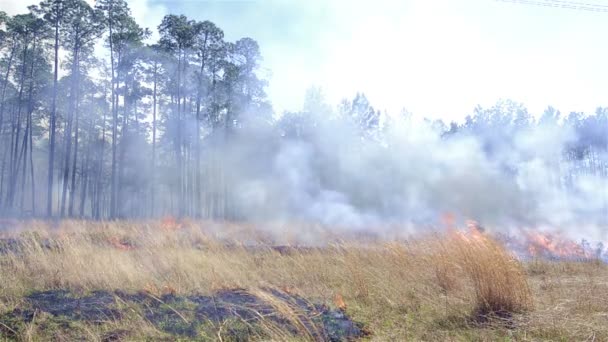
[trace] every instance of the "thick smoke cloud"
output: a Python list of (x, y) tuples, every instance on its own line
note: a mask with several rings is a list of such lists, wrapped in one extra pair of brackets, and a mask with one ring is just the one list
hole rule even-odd
[(322, 117), (309, 113), (293, 114), (304, 122), (303, 134), (294, 137), (282, 130), (280, 123), (273, 127), (251, 129), (245, 124), (235, 140), (219, 153), (225, 158), (234, 204), (243, 216), (250, 219), (316, 222), (324, 225), (362, 230), (383, 227), (438, 227), (443, 215), (450, 213), (461, 219), (474, 219), (489, 228), (507, 232), (516, 228), (544, 228), (554, 231), (567, 231), (573, 235), (603, 240), (601, 228), (606, 226), (608, 180), (599, 174), (578, 172), (586, 161), (566, 161), (564, 151), (579, 138), (567, 124), (536, 124), (502, 133), (489, 152), (486, 139), (465, 130), (451, 134), (427, 121), (414, 122), (410, 119), (392, 119), (371, 135), (345, 116)]

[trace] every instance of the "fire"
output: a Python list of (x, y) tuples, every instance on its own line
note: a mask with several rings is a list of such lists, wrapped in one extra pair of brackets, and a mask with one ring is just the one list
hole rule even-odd
[(517, 236), (500, 236), (499, 239), (510, 249), (523, 258), (544, 258), (566, 260), (590, 260), (594, 259), (603, 260), (607, 260), (608, 255), (603, 243), (598, 243), (594, 246), (584, 240), (577, 242), (558, 233), (553, 233), (543, 232), (536, 230), (521, 230)]
[(545, 257), (562, 258), (585, 259), (589, 259), (593, 257), (590, 251), (586, 250), (583, 245), (561, 236), (548, 233), (543, 233), (531, 231), (524, 232), (527, 243), (527, 249), (530, 255), (534, 257), (544, 256)]
[[(447, 231), (452, 235), (459, 239), (464, 241), (468, 243), (478, 243), (483, 242), (485, 238), (484, 235), (485, 231), (483, 227), (481, 227), (477, 221), (471, 220), (467, 220), (466, 223), (467, 229), (466, 231), (454, 228), (453, 226), (448, 226)], [(449, 220), (450, 224), (453, 224), (453, 220)]]
[(455, 215), (447, 213), (442, 216), (441, 219), (449, 234), (466, 243), (482, 243), (486, 237), (488, 235), (500, 241), (509, 249), (518, 256), (525, 258), (543, 258), (567, 260), (585, 260), (598, 259), (608, 261), (608, 251), (603, 243), (599, 243), (593, 246), (584, 240), (578, 242), (558, 233), (554, 233), (544, 232), (537, 229), (522, 229), (514, 236), (508, 236), (497, 233), (487, 232), (476, 220), (466, 220), (466, 229), (457, 229), (455, 223)]
[(449, 229), (453, 229), (455, 226), (455, 215), (451, 213), (447, 212), (449, 213), (444, 213), (441, 217), (441, 221), (444, 227), (448, 228)]
[(178, 230), (182, 228), (182, 223), (172, 216), (167, 216), (161, 219), (161, 225), (162, 229), (169, 231), (171, 231)]
[(334, 303), (338, 309), (342, 310), (342, 311), (346, 309), (347, 306), (345, 301), (340, 293), (336, 293), (334, 297)]
[(109, 244), (115, 248), (120, 250), (127, 251), (135, 249), (135, 247), (132, 243), (125, 239), (120, 238), (116, 236), (112, 236), (107, 239)]

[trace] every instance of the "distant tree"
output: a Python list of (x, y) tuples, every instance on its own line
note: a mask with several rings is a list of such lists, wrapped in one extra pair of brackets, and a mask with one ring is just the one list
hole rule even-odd
[(209, 114), (212, 110), (212, 103), (203, 103), (203, 100), (208, 99), (214, 85), (213, 78), (213, 72), (210, 67), (218, 62), (212, 59), (219, 57), (214, 52), (222, 48), (225, 44), (223, 40), (224, 34), (215, 24), (209, 21), (199, 22), (194, 24), (195, 37), (193, 47), (195, 51), (195, 63), (199, 66), (197, 72), (195, 72), (196, 82), (196, 112), (195, 161), (196, 167), (195, 174), (196, 182), (195, 186), (196, 200), (196, 216), (202, 216), (201, 210), (202, 206), (201, 171), (201, 130), (202, 122), (207, 121), (202, 116), (203, 112)]
[(540, 118), (539, 120), (539, 124), (542, 125), (548, 125), (553, 126), (558, 125), (561, 118), (561, 113), (553, 107), (549, 106), (543, 113)]
[(184, 119), (182, 116), (186, 103), (186, 95), (183, 91), (184, 87), (184, 76), (188, 63), (186, 57), (187, 52), (194, 46), (196, 36), (195, 21), (189, 19), (183, 15), (166, 15), (159, 26), (158, 29), (161, 36), (160, 44), (165, 50), (170, 52), (177, 61), (174, 98), (175, 126), (176, 129), (174, 143), (179, 185), (178, 206), (181, 217), (185, 212), (185, 191), (186, 185), (184, 181), (185, 163), (184, 153), (186, 144), (183, 131)]
[(262, 59), (258, 43), (254, 40), (250, 38), (242, 38), (228, 48), (228, 58), (224, 68), (224, 88), (227, 93), (226, 114), (225, 121), (226, 134), (229, 134), (231, 129), (237, 127), (239, 123), (238, 114), (252, 114), (263, 117), (267, 117), (270, 113), (270, 108), (266, 100), (266, 95), (265, 90), (266, 82), (258, 77), (257, 73)]
[(381, 112), (373, 108), (364, 93), (357, 93), (352, 101), (343, 100), (339, 110), (343, 116), (344, 115), (350, 119), (361, 132), (362, 136), (367, 136), (368, 137), (376, 134), (380, 126), (380, 122)]
[[(18, 188), (19, 178), (21, 181), (21, 208), (23, 208), (27, 161), (30, 150), (27, 146), (31, 143), (32, 125), (33, 99), (35, 76), (40, 56), (39, 52), (40, 42), (47, 37), (47, 27), (44, 21), (31, 13), (14, 16), (7, 24), (7, 30), (14, 33), (13, 37), (17, 40), (17, 44), (21, 49), (17, 61), (19, 68), (17, 79), (17, 92), (15, 102), (17, 110), (12, 117), (9, 150), (9, 156), (8, 185), (5, 203), (6, 208), (10, 209), (14, 206)], [(35, 205), (31, 208), (35, 212)], [(28, 84), (29, 90), (26, 95)], [(44, 60), (39, 66), (44, 64)]]
[[(96, 2), (96, 8), (104, 14), (105, 22), (105, 26), (108, 31), (107, 41), (110, 54), (111, 99), (112, 125), (112, 139), (111, 178), (110, 201), (110, 216), (115, 218), (117, 209), (117, 189), (118, 185), (117, 164), (118, 117), (118, 97), (115, 89), (118, 87), (116, 73), (116, 51), (120, 49), (114, 41), (116, 37), (116, 31), (120, 32), (120, 27), (128, 26), (128, 24), (123, 25), (123, 23), (131, 20), (130, 13), (127, 3), (123, 0), (100, 0)], [(117, 59), (120, 60), (120, 55)]]
[(329, 119), (333, 116), (333, 112), (331, 106), (326, 103), (326, 100), (321, 88), (313, 86), (307, 89), (305, 94), (303, 106), (303, 111), (299, 112), (290, 112), (284, 113), (277, 124), (281, 136), (291, 139), (309, 139), (319, 127), (321, 123)]
[[(70, 13), (64, 17), (65, 23), (62, 31), (64, 46), (70, 53), (71, 72), (70, 89), (70, 98), (65, 135), (65, 151), (62, 176), (62, 191), (60, 209), (60, 214), (63, 218), (66, 213), (66, 201), (68, 193), (68, 188), (70, 172), (70, 161), (72, 161), (72, 175), (70, 196), (68, 214), (72, 217), (75, 197), (76, 164), (78, 159), (79, 127), (79, 112), (78, 108), (80, 95), (81, 54), (86, 53), (91, 53), (95, 40), (101, 35), (103, 27), (102, 14), (100, 10), (95, 10), (89, 6), (87, 2), (83, 0), (72, 0)], [(74, 156), (72, 160), (72, 132), (74, 131)]]
[(308, 113), (313, 114), (319, 117), (327, 117), (332, 115), (332, 111), (331, 106), (327, 104), (323, 90), (319, 87), (314, 87), (314, 86), (307, 89), (304, 100), (303, 110)]
[(0, 141), (4, 148), (0, 150), (2, 154), (2, 163), (0, 167), (0, 209), (3, 208), (5, 181), (6, 168), (11, 166), (7, 160), (7, 156), (10, 150), (10, 142), (6, 141), (4, 134), (4, 118), (7, 101), (7, 90), (11, 89), (12, 85), (9, 78), (15, 62), (15, 56), (17, 55), (19, 46), (19, 32), (16, 30), (11, 30), (13, 18), (9, 18), (3, 11), (0, 18), (0, 26), (7, 26), (6, 30), (1, 31), (2, 38), (1, 48), (8, 50), (3, 61), (6, 69), (3, 74), (2, 85), (2, 89), (0, 95)]
[(50, 217), (53, 215), (53, 174), (55, 166), (55, 156), (56, 128), (57, 114), (56, 110), (57, 96), (57, 89), (59, 66), (58, 61), (59, 57), (60, 39), (60, 31), (64, 25), (64, 20), (69, 14), (72, 8), (73, 0), (45, 0), (40, 3), (39, 12), (43, 17), (47, 21), (54, 31), (54, 50), (53, 48), (54, 64), (53, 87), (50, 118), (49, 139), (49, 155), (48, 168), (47, 191), (47, 216)]
[(155, 216), (156, 190), (156, 170), (157, 164), (156, 160), (157, 156), (157, 134), (158, 116), (157, 118), (159, 84), (161, 83), (161, 78), (164, 78), (164, 73), (165, 69), (163, 66), (167, 63), (168, 59), (164, 51), (161, 46), (156, 44), (146, 46), (144, 51), (143, 58), (147, 66), (145, 70), (146, 77), (146, 81), (152, 84), (152, 133), (151, 142), (152, 152), (150, 172), (151, 172), (150, 181), (150, 215)]

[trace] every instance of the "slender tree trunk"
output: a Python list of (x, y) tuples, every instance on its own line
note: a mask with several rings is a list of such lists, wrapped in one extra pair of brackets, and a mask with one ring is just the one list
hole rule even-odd
[(35, 65), (36, 37), (33, 37), (33, 43), (32, 52), (34, 53), (31, 59), (32, 59), (30, 66), (30, 76), (29, 74), (30, 81), (28, 95), (27, 117), (26, 128), (24, 135), (23, 148), (23, 163), (22, 178), (21, 191), (22, 195), (21, 198), (20, 209), (23, 214), (24, 210), (24, 206), (26, 190), (25, 188), (26, 184), (27, 166), (28, 143), (30, 143), (30, 161), (32, 161), (31, 150), (32, 152), (31, 144), (32, 124), (33, 102), (34, 75)]
[(79, 72), (78, 61), (79, 57), (78, 56), (79, 51), (76, 48), (73, 53), (74, 55), (74, 59), (72, 69), (72, 81), (70, 93), (70, 102), (65, 134), (65, 153), (63, 171), (61, 203), (61, 217), (65, 217), (66, 204), (70, 167), (70, 162), (72, 143), (72, 131), (74, 112), (78, 101), (76, 97), (77, 89), (77, 73)]
[(57, 19), (55, 23), (54, 50), (54, 70), (53, 93), (51, 112), (49, 134), (49, 155), (47, 197), (47, 216), (52, 218), (53, 210), (53, 176), (55, 151), (56, 127), (56, 101), (57, 95), (58, 73), (58, 61), (59, 39), (59, 19)]
[(20, 209), (21, 215), (24, 215), (25, 196), (26, 194), (25, 188), (26, 186), (27, 164), (27, 157), (29, 137), (30, 125), (31, 123), (29, 114), (26, 120), (26, 126), (24, 134), (22, 146), (22, 150), (20, 158), (22, 158), (21, 183), (21, 192)]
[(33, 136), (32, 115), (31, 111), (29, 116), (30, 124), (30, 140), (29, 144), (30, 148), (30, 164), (31, 186), (31, 192), (32, 216), (36, 218), (36, 196), (35, 175), (33, 157)]
[(202, 206), (202, 200), (201, 171), (201, 124), (200, 119), (197, 119), (196, 149), (196, 168), (195, 172), (196, 186), (195, 185), (196, 193), (195, 195), (196, 199), (195, 204), (196, 202), (195, 214), (198, 219), (202, 216), (201, 208)]
[(123, 121), (121, 129), (121, 140), (119, 160), (118, 167), (118, 181), (119, 187), (117, 190), (117, 199), (121, 206), (122, 210), (117, 209), (116, 215), (122, 218), (125, 212), (123, 205), (124, 203), (124, 174), (125, 160), (126, 148), (128, 144), (130, 136), (128, 129), (128, 109), (126, 91), (126, 80), (125, 83), (125, 94), (123, 94)]
[(14, 42), (9, 55), (9, 59), (7, 65), (7, 69), (4, 77), (3, 82), (2, 92), (0, 98), (0, 138), (2, 138), (4, 113), (5, 103), (5, 99), (6, 91), (9, 80), (10, 71), (12, 66), (13, 59), (17, 44)]
[(97, 180), (95, 188), (95, 207), (96, 205), (95, 214), (95, 218), (100, 220), (101, 216), (101, 210), (102, 196), (103, 192), (102, 190), (103, 172), (104, 154), (105, 146), (106, 124), (106, 112), (104, 111), (103, 115), (101, 145), (99, 149), (98, 167), (97, 174)]
[(116, 175), (117, 167), (116, 162), (117, 126), (118, 119), (117, 114), (116, 92), (115, 88), (116, 84), (114, 60), (113, 33), (113, 8), (111, 4), (109, 11), (109, 42), (111, 66), (111, 90), (112, 124), (112, 151), (111, 174), (110, 209), (110, 217), (114, 219), (116, 212), (116, 195), (117, 179)]
[[(87, 193), (87, 188), (89, 181), (89, 165), (91, 156), (92, 148), (92, 142), (90, 138), (89, 141), (85, 158), (84, 164), (81, 169), (81, 190), (79, 208), (79, 217), (82, 218), (85, 216), (85, 204)], [(89, 137), (93, 137), (94, 130), (93, 129), (93, 121), (91, 120), (88, 131), (89, 133)]]
[(177, 133), (176, 154), (178, 169), (178, 211), (180, 217), (182, 214), (181, 212), (182, 208), (181, 197), (183, 189), (182, 188), (182, 153), (181, 149), (182, 143), (182, 130), (181, 105), (181, 57), (182, 53), (180, 48), (178, 54), (177, 82)]
[[(201, 108), (202, 86), (202, 82), (204, 78), (204, 73), (206, 53), (202, 51), (201, 56), (200, 75), (197, 94), (196, 107), (196, 143), (195, 147), (196, 151), (196, 161), (195, 180), (196, 184), (195, 187), (196, 191), (195, 196), (195, 214), (199, 219), (202, 215), (201, 210), (202, 203), (201, 196), (201, 141)], [(203, 46), (206, 47), (206, 38)]]
[(84, 219), (85, 215), (85, 204), (86, 200), (89, 181), (89, 173), (88, 169), (89, 165), (89, 157), (88, 155), (85, 159), (85, 164), (83, 168), (81, 179), (81, 191), (79, 207), (79, 217)]
[(23, 56), (23, 63), (20, 81), (19, 92), (17, 104), (17, 113), (13, 121), (13, 133), (11, 137), (11, 144), (12, 150), (9, 162), (12, 166), (10, 171), (9, 186), (6, 203), (6, 207), (12, 208), (14, 203), (15, 194), (17, 187), (19, 168), (19, 142), (21, 126), (21, 112), (23, 96), (27, 67), (27, 58), (28, 46), (27, 43), (24, 47)]
[(6, 153), (8, 158), (7, 183), (7, 189), (5, 205), (5, 209), (10, 209), (11, 207), (10, 199), (12, 186), (14, 186), (13, 175), (15, 163), (13, 159), (14, 155), (13, 151), (15, 147), (15, 141), (16, 123), (15, 123), (17, 115), (17, 108), (21, 105), (17, 104), (13, 104), (10, 116), (10, 127), (11, 127), (9, 139), (10, 144), (7, 145), (7, 151)]
[(76, 81), (77, 89), (76, 87), (75, 109), (74, 146), (74, 155), (72, 167), (72, 171), (70, 193), (69, 205), (68, 210), (68, 216), (72, 217), (73, 215), (75, 197), (76, 189), (76, 175), (78, 158), (79, 136), (79, 110), (80, 90), (79, 86), (80, 82), (79, 70), (76, 76)]
[(151, 179), (151, 205), (150, 210), (152, 218), (155, 216), (155, 204), (156, 182), (156, 148), (157, 116), (157, 83), (158, 63), (156, 60), (154, 63), (153, 90), (153, 110), (152, 133), (152, 156)]
[[(7, 68), (3, 82), (2, 93), (0, 97), (0, 140), (5, 146), (4, 137), (4, 119), (5, 99), (6, 91), (9, 80), (10, 71), (12, 67), (12, 64), (17, 45), (15, 41), (13, 41), (13, 45), (11, 51), (9, 55), (9, 59), (7, 64)], [(0, 210), (2, 209), (3, 201), (4, 180), (6, 165), (5, 166), (6, 158), (6, 148), (3, 152), (2, 166), (0, 172)]]
[[(6, 165), (6, 161), (9, 149), (5, 148), (3, 150), (2, 165), (0, 171), (0, 190), (2, 190), (4, 185), (5, 173)], [(3, 191), (0, 191), (0, 204), (2, 204), (2, 198)], [(4, 208), (4, 207), (0, 205), (0, 213), (2, 213)]]

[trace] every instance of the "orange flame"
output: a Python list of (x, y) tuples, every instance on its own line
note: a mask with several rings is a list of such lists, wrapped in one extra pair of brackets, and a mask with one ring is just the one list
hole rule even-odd
[(441, 217), (441, 221), (446, 228), (448, 233), (459, 240), (470, 244), (483, 243), (488, 234), (500, 241), (513, 252), (521, 256), (530, 257), (537, 257), (585, 260), (598, 258), (608, 262), (608, 249), (606, 249), (604, 243), (598, 243), (596, 248), (584, 241), (578, 242), (556, 233), (549, 233), (536, 230), (521, 229), (517, 235), (513, 237), (499, 233), (492, 233), (486, 232), (485, 228), (476, 221), (470, 219), (465, 221), (466, 229), (458, 229), (455, 223), (455, 215), (451, 213), (444, 213)]
[(455, 227), (455, 215), (451, 213), (447, 212), (448, 213), (444, 213), (441, 217), (441, 221), (445, 228), (452, 229)]
[(546, 233), (528, 231), (523, 233), (525, 234), (527, 249), (531, 256), (546, 256), (564, 258), (589, 258), (592, 256), (583, 247), (583, 246), (569, 239), (557, 235)]
[(342, 311), (346, 309), (347, 306), (341, 294), (340, 293), (336, 293), (336, 294), (334, 297), (334, 303), (338, 309), (342, 310)]
[(182, 228), (182, 223), (172, 216), (167, 216), (161, 219), (161, 228), (164, 230), (169, 231), (173, 231), (178, 230)]
[(131, 250), (135, 248), (135, 246), (129, 242), (116, 236), (113, 236), (108, 238), (108, 243), (115, 248), (121, 250), (126, 251)]

